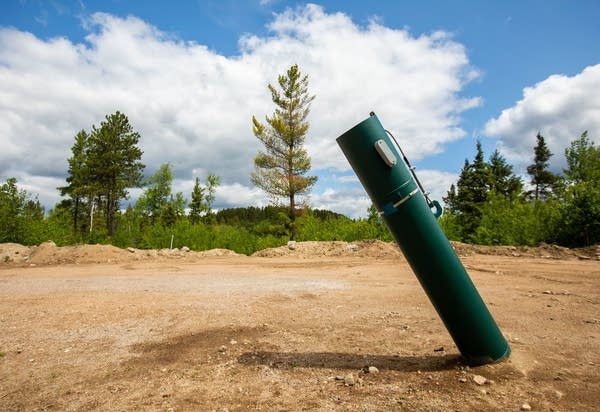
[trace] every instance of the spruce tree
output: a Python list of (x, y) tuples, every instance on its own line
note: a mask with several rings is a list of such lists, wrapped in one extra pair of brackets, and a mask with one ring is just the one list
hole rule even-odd
[(207, 177), (206, 183), (203, 187), (200, 183), (200, 179), (196, 177), (194, 186), (192, 190), (191, 197), (189, 219), (192, 224), (197, 224), (203, 216), (208, 223), (213, 223), (217, 220), (212, 211), (212, 206), (215, 200), (216, 190), (220, 183), (220, 177), (212, 173), (209, 173)]
[(68, 196), (71, 198), (70, 209), (72, 216), (72, 229), (75, 236), (80, 229), (81, 221), (87, 219), (86, 208), (86, 202), (89, 203), (93, 200), (93, 196), (90, 179), (90, 172), (88, 161), (89, 143), (89, 135), (85, 130), (81, 130), (76, 134), (73, 145), (71, 149), (72, 155), (68, 160), (68, 176), (66, 180), (67, 185), (59, 188), (61, 196)]
[(492, 178), (492, 184), (491, 189), (498, 194), (511, 198), (518, 196), (522, 193), (523, 186), (521, 179), (513, 174), (513, 169), (512, 165), (508, 164), (503, 156), (496, 149), (490, 158), (489, 165)]
[(539, 131), (536, 137), (537, 142), (534, 148), (534, 163), (527, 167), (527, 172), (531, 177), (531, 184), (533, 185), (533, 189), (527, 192), (528, 197), (536, 201), (548, 199), (552, 194), (552, 189), (558, 178), (553, 173), (548, 170), (549, 164), (549, 159), (551, 158), (552, 154), (547, 145), (544, 138)]
[(192, 224), (195, 224), (199, 223), (202, 215), (205, 211), (204, 196), (204, 188), (201, 187), (198, 176), (196, 177), (194, 186), (192, 190), (190, 206), (189, 219)]
[(279, 89), (269, 84), (272, 100), (277, 105), (272, 117), (266, 117), (266, 125), (260, 122), (253, 116), (252, 121), (254, 134), (263, 143), (265, 150), (260, 152), (254, 159), (255, 169), (251, 176), (252, 182), (258, 187), (275, 199), (288, 199), (288, 212), (291, 223), (291, 239), (295, 238), (295, 221), (298, 196), (308, 194), (317, 180), (317, 176), (306, 176), (311, 167), (310, 159), (304, 147), (304, 142), (310, 125), (306, 120), (309, 113), (311, 103), (315, 96), (310, 95), (308, 89), (308, 76), (301, 73), (297, 65), (293, 65), (288, 69), (286, 74), (278, 77)]
[(493, 185), (493, 176), (489, 164), (485, 162), (484, 155), (480, 141), (477, 141), (476, 148), (476, 154), (472, 164), (466, 159), (460, 174), (456, 187), (452, 186), (445, 199), (449, 207), (449, 211), (456, 216), (456, 221), (460, 228), (461, 236), (461, 240), (465, 241), (469, 241), (477, 228), (481, 217), (481, 210)]

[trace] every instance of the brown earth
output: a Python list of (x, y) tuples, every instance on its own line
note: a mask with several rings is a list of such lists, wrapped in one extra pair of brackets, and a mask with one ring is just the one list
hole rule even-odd
[(206, 252), (122, 250), (111, 246), (87, 245), (60, 248), (49, 242), (33, 248), (12, 244), (0, 244), (0, 410), (216, 410), (347, 410), (370, 411), (393, 410), (514, 410), (599, 410), (600, 398), (600, 247), (573, 250), (547, 245), (534, 248), (488, 247), (453, 244), (512, 348), (512, 357), (500, 363), (471, 368), (465, 365), (451, 339), (403, 257), (393, 244), (374, 242), (304, 242), (288, 247), (266, 250), (249, 257), (220, 249)]

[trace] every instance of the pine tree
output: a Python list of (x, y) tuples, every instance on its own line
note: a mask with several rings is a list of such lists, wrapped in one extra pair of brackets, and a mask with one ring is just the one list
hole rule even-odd
[(492, 178), (492, 185), (491, 189), (498, 194), (508, 197), (513, 198), (521, 194), (523, 187), (521, 179), (513, 174), (513, 167), (506, 162), (505, 158), (501, 155), (497, 149), (496, 149), (490, 158), (489, 165)]
[(193, 187), (191, 195), (190, 212), (189, 217), (192, 224), (198, 223), (203, 216), (208, 223), (213, 223), (217, 220), (212, 211), (212, 206), (216, 196), (216, 190), (220, 183), (220, 177), (210, 172), (207, 177), (206, 183), (204, 186), (200, 184), (199, 178), (196, 178), (194, 187)]
[(88, 163), (89, 139), (89, 135), (85, 130), (81, 130), (77, 134), (73, 145), (71, 149), (72, 155), (68, 160), (68, 176), (66, 180), (67, 185), (59, 188), (61, 196), (68, 196), (71, 198), (70, 207), (72, 218), (72, 229), (75, 236), (80, 229), (80, 221), (87, 218), (85, 204), (91, 202), (93, 197), (92, 191), (90, 185), (90, 171)]
[(275, 111), (271, 117), (266, 117), (266, 126), (253, 117), (253, 133), (264, 145), (265, 151), (258, 154), (254, 160), (255, 169), (251, 176), (253, 183), (275, 199), (284, 198), (288, 200), (289, 206), (288, 212), (291, 223), (291, 239), (295, 238), (295, 226), (297, 202), (297, 196), (308, 194), (317, 180), (317, 176), (306, 176), (311, 167), (310, 159), (304, 147), (305, 138), (309, 128), (309, 124), (306, 120), (309, 113), (311, 103), (315, 96), (311, 96), (308, 91), (308, 76), (301, 73), (297, 65), (292, 65), (285, 74), (278, 77), (279, 90), (270, 84), (268, 86), (272, 99), (276, 106)]
[(140, 138), (139, 133), (134, 131), (126, 115), (118, 111), (112, 115), (108, 115), (98, 128), (92, 126), (88, 156), (88, 164), (94, 191), (97, 195), (97, 202), (105, 208), (105, 219), (109, 237), (113, 236), (116, 230), (116, 214), (119, 209), (119, 201), (128, 196), (127, 188), (142, 187), (142, 172), (145, 166), (140, 162), (142, 151), (137, 145)]
[(534, 187), (534, 189), (527, 192), (528, 197), (536, 200), (547, 200), (552, 194), (552, 188), (558, 179), (553, 173), (548, 170), (549, 162), (548, 162), (552, 154), (546, 144), (543, 136), (538, 132), (536, 137), (537, 143), (534, 149), (534, 163), (527, 167), (527, 172), (531, 177), (531, 183)]
[(468, 241), (475, 232), (481, 218), (481, 210), (493, 185), (493, 176), (489, 164), (485, 162), (484, 155), (480, 141), (477, 141), (476, 148), (476, 154), (472, 164), (466, 158), (455, 189), (452, 185), (445, 200), (449, 207), (449, 212), (453, 213), (456, 217), (456, 221), (461, 230), (461, 240)]
[(205, 213), (204, 194), (204, 188), (200, 184), (199, 178), (196, 177), (194, 186), (192, 190), (191, 197), (189, 217), (191, 223), (196, 224), (200, 222), (201, 216)]

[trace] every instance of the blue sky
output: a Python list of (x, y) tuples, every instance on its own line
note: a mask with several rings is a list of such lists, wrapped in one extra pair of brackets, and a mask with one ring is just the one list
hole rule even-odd
[[(253, 156), (259, 147), (252, 137), (249, 116), (263, 117), (273, 111), (265, 85), (294, 62), (310, 76), (311, 90), (317, 95), (309, 120), (312, 126), (307, 145), (320, 181), (309, 201), (315, 206), (329, 208), (353, 216), (363, 215), (369, 203), (335, 145), (335, 138), (375, 109), (384, 125), (396, 134), (427, 188), (439, 198), (458, 174), (465, 158), (472, 158), (477, 137), (488, 155), (497, 147), (519, 173), (531, 160), (536, 131), (544, 133), (554, 154), (553, 167), (559, 171), (565, 146), (585, 129), (597, 143), (600, 130), (600, 1), (382, 1), (378, 2), (324, 1), (309, 3), (285, 1), (127, 1), (5, 0), (0, 6), (0, 91), (6, 98), (0, 104), (0, 121), (7, 149), (0, 157), (0, 178), (14, 176), (50, 208), (58, 199), (55, 188), (66, 175), (66, 162), (75, 132), (99, 123), (105, 115), (121, 109), (142, 132), (142, 146), (150, 173), (165, 161), (174, 165), (175, 189), (189, 194), (194, 176), (204, 177), (209, 170), (221, 175), (224, 184), (217, 196), (217, 206), (226, 207), (269, 202), (247, 180)], [(26, 149), (45, 148), (32, 159)], [(63, 114), (51, 107), (64, 107)], [(118, 71), (110, 59), (118, 61)]]

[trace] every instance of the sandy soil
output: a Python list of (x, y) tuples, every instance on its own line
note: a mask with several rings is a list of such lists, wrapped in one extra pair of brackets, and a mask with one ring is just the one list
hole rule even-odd
[(547, 245), (539, 248), (489, 248), (454, 245), (512, 348), (514, 354), (505, 362), (473, 368), (464, 365), (451, 339), (402, 256), (393, 245), (380, 242), (330, 243), (309, 242), (261, 252), (250, 258), (221, 250), (205, 252), (120, 250), (109, 246), (81, 246), (60, 249), (48, 242), (35, 248), (0, 244), (0, 410), (158, 410), (169, 411), (192, 410), (321, 410), (366, 411), (399, 410), (447, 411), (598, 410), (600, 406), (600, 248), (570, 250)]

